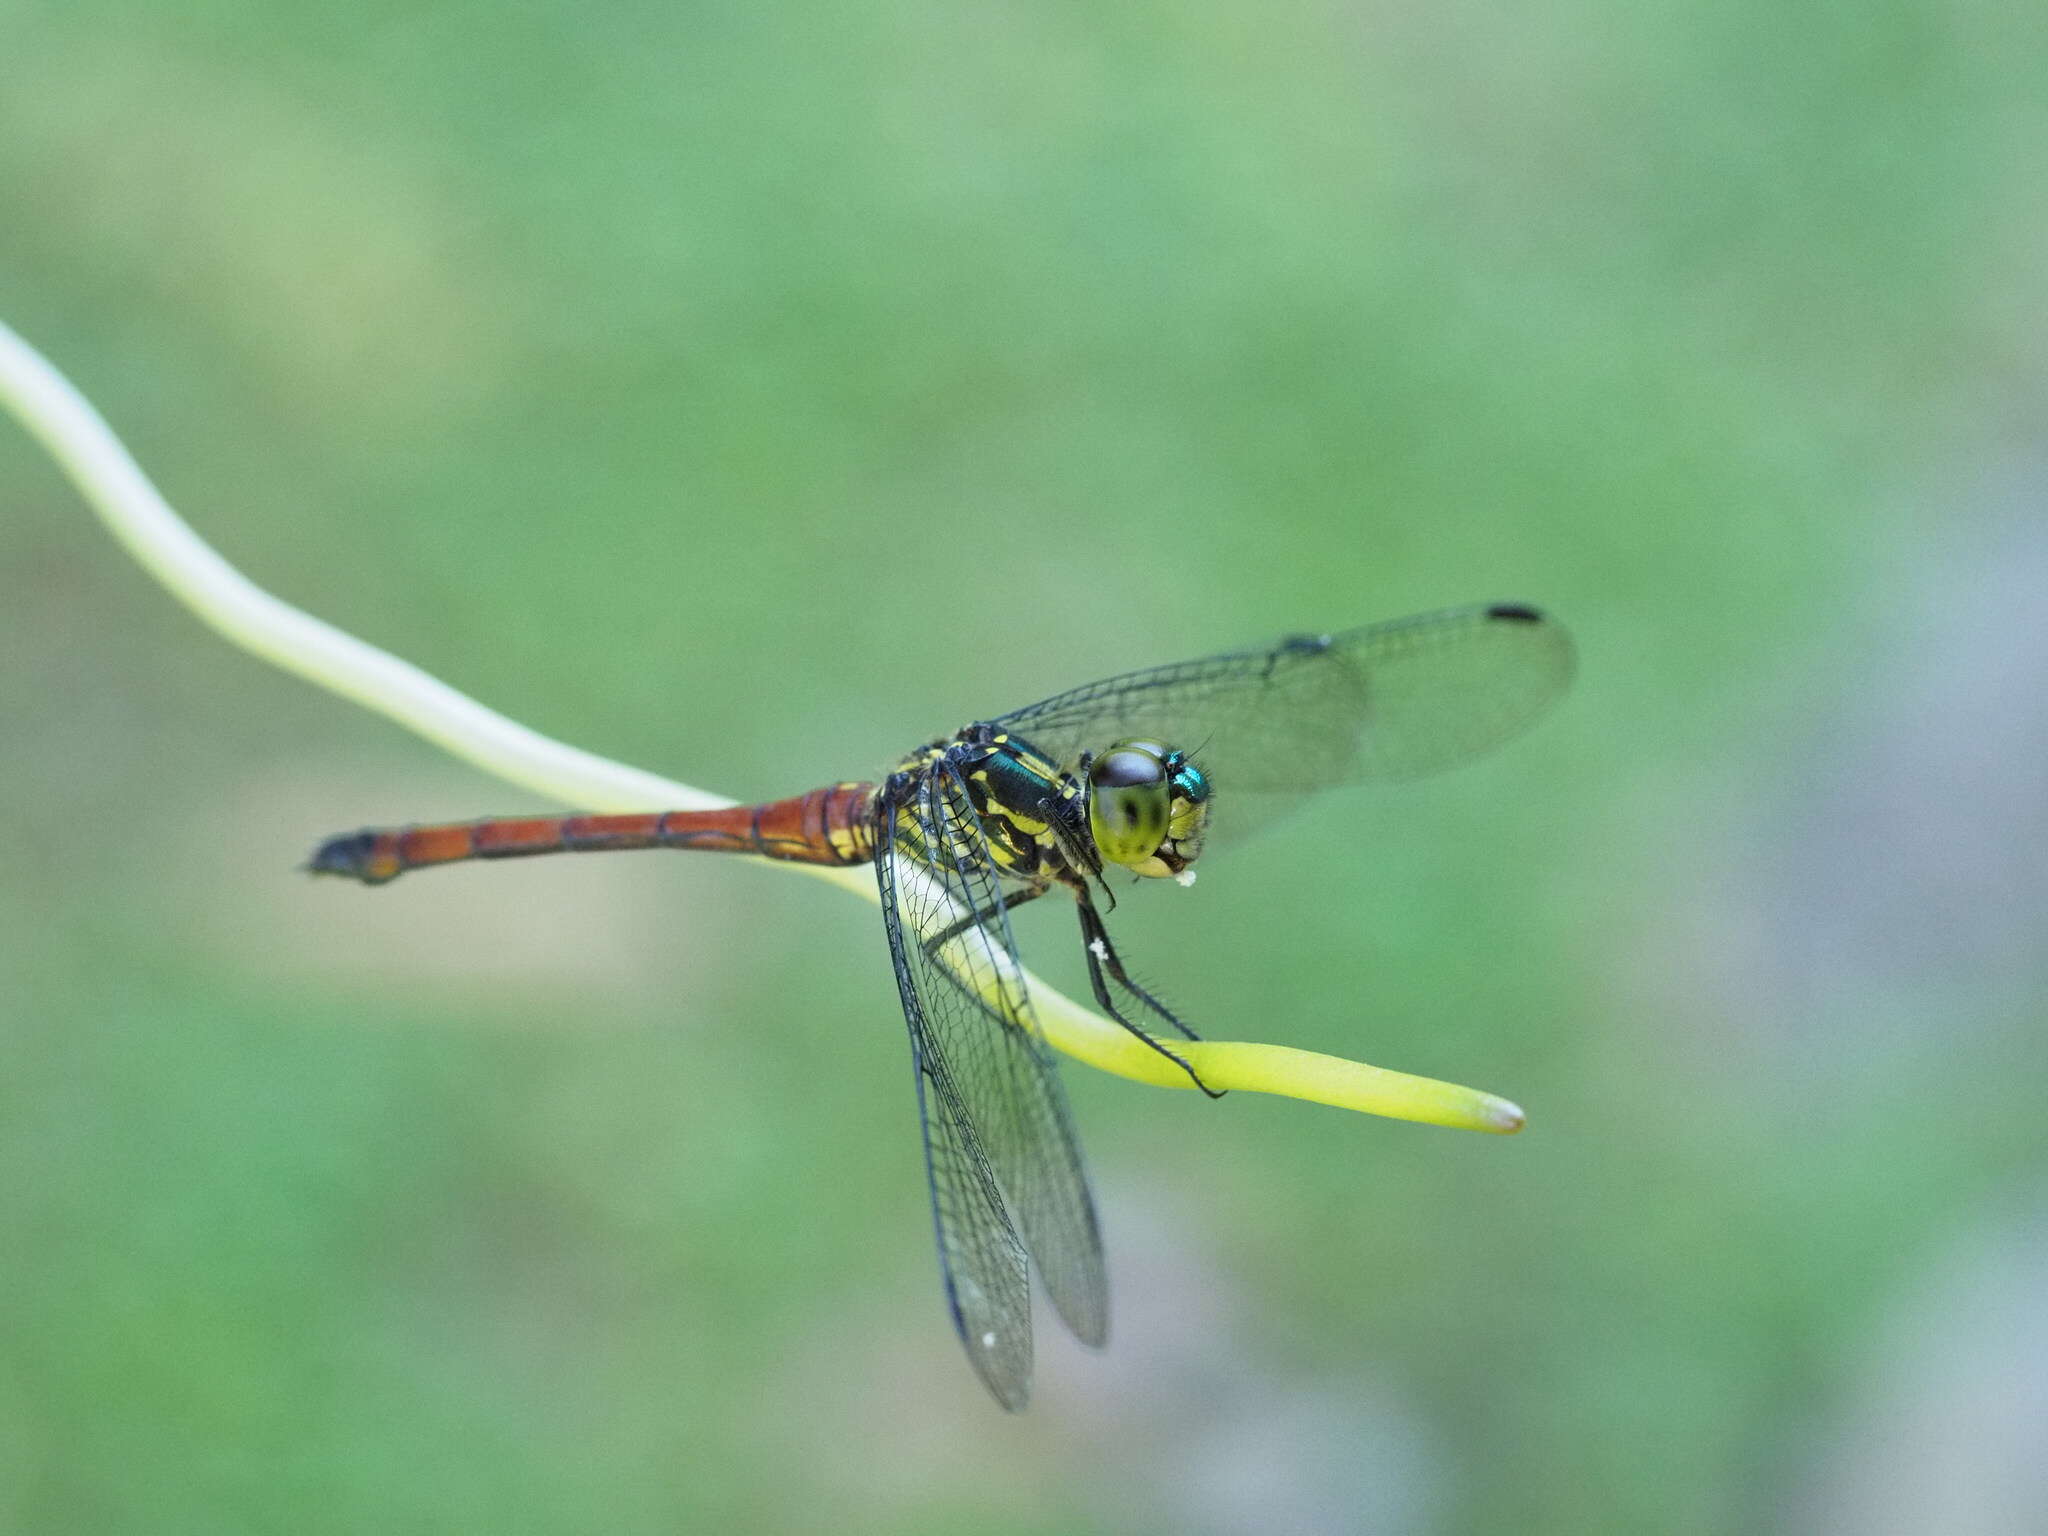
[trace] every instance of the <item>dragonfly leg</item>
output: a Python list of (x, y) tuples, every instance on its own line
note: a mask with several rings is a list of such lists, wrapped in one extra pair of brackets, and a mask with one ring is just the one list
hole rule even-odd
[(1112, 981), (1191, 1041), (1201, 1038), (1168, 1007), (1130, 977), (1112, 944), (1086, 885), (1077, 881), (1070, 885), (1076, 896), (1092, 988), (1097, 1001), (1109, 1016), (1154, 1050), (1178, 1065), (1203, 1092), (1212, 1098), (1222, 1097), (1222, 1091), (1210, 1089), (1184, 1057), (1132, 1021), (1118, 1006), (1108, 984)]
[(921, 942), (927, 954), (936, 962), (939, 958), (938, 951), (945, 945), (966, 932), (969, 928), (977, 926), (996, 916), (998, 912), (1010, 910), (1042, 895), (1048, 887), (1040, 885), (1020, 887), (1006, 894), (1000, 901), (965, 915)]
[[(1067, 817), (1062, 815), (1057, 803), (1043, 798), (1037, 805), (1038, 816), (1047, 823), (1065, 856), (1068, 868), (1083, 880), (1092, 877), (1113, 911), (1118, 903), (1115, 892), (1103, 878), (1102, 861), (1084, 822), (1077, 826)], [(1077, 774), (1085, 780), (1093, 754), (1083, 752)]]
[(1189, 1040), (1200, 1040), (1200, 1036), (1166, 1005), (1130, 976), (1109, 939), (1106, 927), (1091, 905), (1083, 908), (1082, 925), (1090, 954), (1110, 977)]

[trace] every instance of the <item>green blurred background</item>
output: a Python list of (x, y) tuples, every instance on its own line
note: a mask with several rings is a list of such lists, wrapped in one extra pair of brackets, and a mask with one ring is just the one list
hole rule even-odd
[[(1219, 1103), (1068, 1071), (1107, 1221), (1117, 1311), (1110, 1351), (1091, 1357), (1042, 1319), (1038, 1400), (1020, 1420), (987, 1402), (946, 1327), (929, 1237), (906, 1051), (873, 909), (741, 861), (618, 858), (463, 869), (371, 894), (294, 872), (318, 836), (362, 823), (518, 811), (535, 802), (224, 646), (129, 565), (26, 438), (0, 430), (0, 1274), (0, 1529), (29, 1532), (1461, 1532), (2038, 1531), (2048, 1527), (2048, 1118), (2039, 1113), (2048, 890), (2048, 462), (2043, 456), (2048, 11), (2020, 4), (1144, 5), (0, 4), (0, 312), (75, 376), (195, 525), (258, 581), (552, 734), (723, 792), (762, 797), (871, 771), (931, 733), (1113, 670), (1456, 602), (1522, 597), (1554, 608), (1582, 648), (1574, 695), (1527, 741), (1442, 781), (1344, 798), (1118, 914), (1127, 950), (1211, 1034), (1313, 1047), (1503, 1092), (1531, 1111), (1519, 1139), (1450, 1133), (1241, 1094)], [(1070, 920), (1044, 912), (1021, 935), (1063, 977)]]

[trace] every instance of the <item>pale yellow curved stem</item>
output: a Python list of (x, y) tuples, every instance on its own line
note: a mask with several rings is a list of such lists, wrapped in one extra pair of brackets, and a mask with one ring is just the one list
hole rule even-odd
[[(486, 772), (568, 806), (607, 812), (718, 808), (735, 802), (547, 738), (476, 702), (411, 665), (285, 603), (249, 582), (178, 518), (89, 402), (9, 327), (0, 322), (0, 401), (47, 448), (116, 539), (177, 599), (228, 640), (284, 669), (386, 716)], [(1523, 1113), (1509, 1102), (1475, 1090), (1283, 1047), (1233, 1042), (1189, 1042), (1176, 1045), (1211, 1087), (1281, 1094), (1402, 1119), (1506, 1134), (1522, 1128)], [(1100, 1069), (1162, 1087), (1193, 1088), (1185, 1073), (1122, 1029), (1025, 973), (1042, 1029), (1057, 1049)], [(878, 895), (870, 872), (776, 863), (826, 879), (871, 901)]]

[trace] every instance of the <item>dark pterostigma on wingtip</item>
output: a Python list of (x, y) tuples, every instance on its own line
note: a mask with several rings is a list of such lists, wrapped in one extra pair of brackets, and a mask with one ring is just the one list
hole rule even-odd
[(1543, 613), (1535, 607), (1525, 604), (1503, 603), (1490, 606), (1486, 611), (1487, 618), (1522, 623), (1538, 624), (1546, 621)]

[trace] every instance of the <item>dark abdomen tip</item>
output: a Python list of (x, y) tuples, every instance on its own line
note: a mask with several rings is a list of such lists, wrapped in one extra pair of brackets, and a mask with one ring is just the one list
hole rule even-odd
[(1522, 604), (1495, 604), (1486, 610), (1488, 618), (1512, 622), (1536, 624), (1544, 622), (1545, 618), (1541, 611), (1531, 606)]
[(343, 876), (371, 884), (385, 883), (398, 872), (390, 859), (377, 859), (380, 833), (368, 829), (329, 838), (319, 846), (306, 866), (309, 873)]

